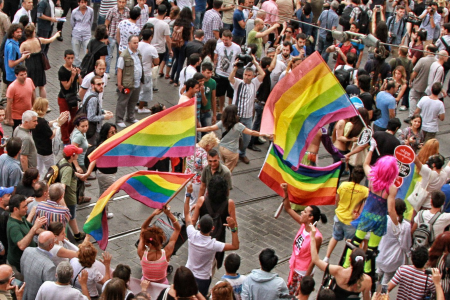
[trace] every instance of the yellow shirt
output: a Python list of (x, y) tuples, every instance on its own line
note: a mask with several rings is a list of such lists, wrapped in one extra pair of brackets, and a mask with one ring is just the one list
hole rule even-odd
[(337, 194), (339, 195), (340, 199), (338, 206), (335, 211), (337, 218), (338, 216), (339, 221), (349, 226), (352, 220), (352, 213), (356, 205), (360, 203), (364, 199), (368, 197), (369, 192), (368, 188), (359, 184), (355, 184), (354, 182), (344, 182), (338, 187)]

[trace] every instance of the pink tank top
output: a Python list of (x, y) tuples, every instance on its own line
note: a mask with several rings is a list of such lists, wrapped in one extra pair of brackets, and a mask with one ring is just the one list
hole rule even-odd
[[(293, 245), (293, 252), (289, 261), (290, 267), (291, 270), (306, 271), (308, 268), (312, 260), (311, 258), (310, 243), (310, 236), (309, 232), (305, 231), (305, 225), (303, 224), (300, 228), (295, 238)], [(323, 236), (317, 228), (316, 234), (316, 238)]]
[(143, 278), (149, 281), (154, 282), (168, 284), (167, 275), (167, 269), (169, 262), (167, 261), (165, 251), (161, 249), (162, 253), (161, 258), (155, 261), (151, 261), (147, 260), (148, 252), (149, 251), (145, 251), (141, 261), (141, 263)]

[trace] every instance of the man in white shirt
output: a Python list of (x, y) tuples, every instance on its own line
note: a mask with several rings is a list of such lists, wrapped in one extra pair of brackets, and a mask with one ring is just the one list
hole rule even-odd
[[(287, 67), (284, 63), (277, 59), (276, 62), (275, 66), (271, 73), (270, 78), (271, 76), (271, 89), (273, 89), (273, 88), (279, 80), (281, 74), (285, 71)], [(279, 48), (276, 49), (272, 47), (267, 50), (267, 56), (272, 59), (276, 56), (281, 53), (281, 49)]]
[(192, 223), (192, 219), (190, 213), (190, 199), (193, 188), (191, 183), (187, 188), (186, 198), (184, 208), (185, 220), (187, 228), (188, 242), (188, 259), (186, 265), (192, 272), (196, 280), (199, 292), (206, 298), (208, 292), (212, 274), (212, 268), (216, 252), (235, 250), (239, 249), (238, 229), (237, 224), (233, 218), (227, 216), (227, 224), (222, 225), (231, 228), (232, 243), (223, 243), (211, 238), (210, 234), (214, 229), (214, 222), (211, 216), (207, 214), (202, 217), (199, 222), (199, 230), (195, 229)]
[[(104, 84), (104, 87), (106, 87), (108, 79), (108, 77), (104, 76), (106, 69), (106, 64), (105, 60), (101, 59), (100, 59), (96, 61), (95, 68), (93, 72), (87, 74), (83, 79), (79, 93), (80, 98), (84, 101), (86, 97), (86, 95), (88, 95), (92, 92), (91, 89), (91, 81), (93, 77), (97, 76), (101, 77)], [(99, 94), (99, 100), (101, 105), (102, 105), (103, 97), (103, 92), (102, 92), (100, 93)]]
[[(257, 70), (257, 78), (253, 68), (247, 67), (244, 71), (243, 80), (234, 77), (238, 68), (235, 62), (233, 70), (228, 78), (234, 90), (233, 104), (237, 106), (238, 110), (238, 115), (240, 118), (240, 122), (248, 128), (252, 128), (254, 105), (256, 94), (265, 76), (265, 72), (264, 71), (256, 60), (255, 56), (252, 55), (253, 59), (253, 64)], [(243, 148), (239, 150), (239, 157), (245, 164), (249, 164), (249, 160), (246, 156), (246, 149), (250, 141), (250, 136), (244, 133), (243, 138)]]
[(179, 82), (180, 83), (179, 87), (179, 91), (180, 95), (182, 94), (183, 90), (184, 83), (188, 80), (192, 78), (197, 71), (197, 67), (201, 64), (201, 59), (199, 54), (195, 53), (189, 57), (189, 65), (182, 69), (180, 73)]
[[(439, 235), (444, 232), (445, 228), (450, 224), (450, 213), (441, 212), (441, 209), (446, 199), (445, 195), (442, 191), (439, 190), (431, 192), (431, 209), (424, 209), (418, 212), (414, 219), (414, 223), (412, 229), (412, 234), (422, 224), (427, 224), (434, 217), (436, 213), (440, 213), (440, 214), (432, 226), (432, 238), (435, 239)], [(424, 222), (420, 222), (422, 218)]]
[(142, 56), (142, 60), (144, 75), (144, 82), (141, 87), (139, 98), (138, 114), (146, 113), (150, 113), (150, 110), (148, 108), (144, 108), (145, 103), (153, 100), (153, 95), (152, 72), (153, 66), (159, 64), (159, 58), (158, 53), (155, 47), (151, 44), (153, 37), (153, 30), (149, 29), (146, 29), (141, 32), (142, 40), (139, 42), (138, 49)]
[[(436, 82), (441, 82), (439, 83), (444, 84), (445, 74), (443, 65), (447, 62), (448, 58), (448, 54), (446, 50), (440, 50), (437, 56), (438, 60), (433, 63), (430, 67), (430, 70), (428, 76), (428, 85), (425, 91), (426, 95), (431, 95), (431, 89), (432, 85)], [(439, 98), (444, 98), (446, 95), (446, 90), (445, 92), (444, 88), (439, 96)]]
[(29, 18), (29, 22), (32, 22), (31, 11), (33, 8), (33, 0), (24, 0), (22, 3), (22, 7), (18, 10), (14, 16), (13, 22), (11, 23), (15, 24), (19, 24), (19, 22), (20, 18), (24, 15), (27, 15)]
[(154, 33), (151, 44), (155, 47), (158, 53), (160, 63), (160, 73), (163, 73), (164, 63), (164, 58), (166, 54), (166, 46), (168, 49), (169, 55), (173, 55), (171, 47), (170, 28), (168, 24), (164, 20), (165, 16), (167, 12), (167, 8), (163, 3), (158, 6), (156, 17), (148, 19), (147, 23), (153, 24), (154, 28)]
[(445, 117), (445, 107), (442, 101), (439, 100), (439, 94), (443, 91), (441, 82), (434, 82), (431, 88), (431, 95), (422, 97), (418, 103), (416, 109), (415, 114), (420, 114), (422, 117), (422, 129), (424, 133), (424, 143), (430, 139), (435, 138), (437, 132), (439, 131), (438, 120), (444, 121)]

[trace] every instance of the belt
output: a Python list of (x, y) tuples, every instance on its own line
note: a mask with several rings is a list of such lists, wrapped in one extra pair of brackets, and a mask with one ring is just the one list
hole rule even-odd
[(212, 110), (210, 109), (206, 110), (201, 110), (200, 112), (203, 114), (208, 112)]

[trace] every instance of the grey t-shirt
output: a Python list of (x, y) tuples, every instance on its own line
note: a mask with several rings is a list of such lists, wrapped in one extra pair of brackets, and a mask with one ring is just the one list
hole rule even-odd
[(413, 89), (418, 92), (425, 92), (426, 89), (428, 84), (428, 78), (431, 65), (436, 61), (436, 58), (432, 55), (428, 55), (430, 56), (426, 56), (419, 59), (413, 70), (413, 72), (417, 72), (417, 75), (414, 80), (412, 84), (412, 89)]
[(84, 166), (85, 156), (88, 146), (88, 142), (86, 137), (84, 133), (83, 135), (76, 127), (73, 132), (71, 137), (71, 141), (77, 143), (79, 148), (80, 148), (83, 150), (82, 154), (79, 154), (77, 161), (80, 166)]
[(32, 168), (30, 167), (36, 168), (37, 166), (37, 150), (30, 130), (22, 128), (23, 127), (19, 126), (14, 129), (13, 137), (19, 137), (22, 141), (22, 146), (20, 155), (24, 155), (28, 157), (28, 168)]
[(147, 22), (148, 23), (150, 23), (154, 25), (154, 34), (151, 43), (156, 49), (158, 53), (165, 53), (166, 49), (165, 50), (166, 44), (166, 36), (170, 36), (170, 29), (168, 24), (162, 20), (160, 20), (156, 18), (149, 18)]
[[(246, 127), (241, 123), (237, 122), (233, 127), (221, 140), (220, 142), (220, 146), (221, 146), (231, 151), (231, 152), (238, 153), (239, 147), (239, 137), (240, 135)], [(226, 130), (227, 129), (223, 126), (222, 121), (219, 121), (219, 122), (215, 124), (221, 129), (223, 134)]]

